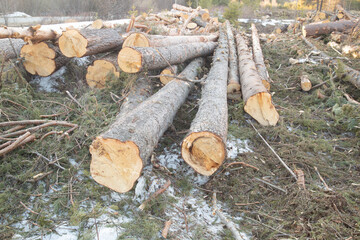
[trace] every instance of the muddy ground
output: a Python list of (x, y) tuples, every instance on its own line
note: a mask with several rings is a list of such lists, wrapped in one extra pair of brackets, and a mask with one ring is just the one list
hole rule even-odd
[[(262, 127), (243, 112), (243, 101), (229, 101), (228, 158), (219, 171), (209, 178), (200, 176), (184, 163), (180, 155), (180, 144), (196, 113), (201, 86), (196, 87), (178, 113), (173, 123), (159, 143), (152, 162), (145, 169), (135, 188), (126, 194), (116, 193), (94, 182), (89, 173), (90, 156), (88, 148), (95, 136), (99, 134), (114, 120), (120, 105), (114, 94), (121, 96), (123, 89), (137, 78), (123, 73), (119, 79), (113, 79), (104, 90), (92, 90), (87, 87), (84, 78), (86, 61), (71, 61), (57, 78), (57, 86), (53, 87), (51, 92), (38, 91), (40, 85), (44, 91), (50, 85), (43, 78), (35, 80), (18, 67), (16, 69), (4, 67), (2, 74), (0, 96), (0, 121), (36, 119), (41, 119), (41, 115), (60, 114), (49, 119), (63, 120), (78, 124), (79, 128), (63, 140), (55, 135), (33, 142), (0, 158), (0, 239), (160, 239), (165, 220), (173, 219), (167, 239), (232, 239), (232, 234), (212, 211), (212, 194), (216, 192), (219, 206), (224, 214), (236, 224), (244, 239), (360, 239), (360, 106), (347, 101), (343, 93), (349, 93), (355, 100), (360, 101), (360, 91), (347, 82), (339, 69), (319, 63), (289, 64), (289, 58), (305, 58), (311, 51), (299, 37), (290, 33), (277, 34), (262, 45), (269, 73), (272, 80), (271, 89), (274, 103), (281, 117), (276, 127)], [(260, 137), (248, 121), (252, 122), (264, 138), (292, 170), (304, 171), (305, 184), (298, 184)], [(144, 211), (139, 211), (138, 206), (169, 179), (172, 183), (168, 190), (147, 205)], [(325, 82), (322, 86), (308, 92), (301, 91), (299, 77), (306, 73), (314, 85)], [(336, 52), (327, 48), (323, 40), (313, 40), (317, 47), (332, 56), (336, 56)], [(359, 59), (345, 62), (358, 70), (360, 65)], [(67, 97), (64, 90), (69, 90), (82, 106)], [(51, 127), (43, 131), (66, 130), (60, 127)], [(248, 31), (248, 24), (243, 24), (240, 31)], [(158, 90), (161, 86), (157, 80), (153, 83)], [(259, 25), (260, 32), (270, 32)]]

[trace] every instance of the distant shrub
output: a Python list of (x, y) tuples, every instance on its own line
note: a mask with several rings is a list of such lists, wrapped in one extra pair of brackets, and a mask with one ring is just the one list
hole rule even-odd
[(225, 10), (224, 13), (224, 18), (228, 20), (232, 23), (236, 23), (238, 18), (240, 17), (241, 13), (242, 4), (241, 4), (238, 2), (231, 2)]
[(203, 8), (208, 8), (212, 7), (213, 3), (213, 0), (200, 0), (199, 3), (199, 5)]
[(215, 5), (228, 5), (230, 1), (231, 0), (212, 0), (214, 6)]

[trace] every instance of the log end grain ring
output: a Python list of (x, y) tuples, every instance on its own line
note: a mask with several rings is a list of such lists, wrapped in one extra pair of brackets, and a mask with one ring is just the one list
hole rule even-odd
[(57, 53), (52, 49), (45, 43), (41, 41), (41, 43), (29, 45), (24, 45), (21, 50), (20, 56), (24, 58), (23, 64), (26, 70), (30, 73), (34, 75), (45, 76), (49, 76), (55, 71), (56, 67), (55, 58)]
[(98, 88), (100, 89), (105, 87), (106, 82), (107, 78), (108, 80), (109, 74), (112, 74), (119, 78), (120, 73), (118, 72), (116, 68), (111, 62), (104, 60), (96, 60), (92, 65), (88, 67), (86, 76), (86, 80), (90, 88)]
[(133, 46), (140, 47), (150, 47), (149, 39), (143, 34), (141, 33), (132, 33), (126, 38), (122, 46), (123, 48), (126, 47), (135, 47)]
[(95, 181), (115, 191), (122, 193), (129, 191), (133, 186), (135, 182), (140, 176), (143, 166), (143, 162), (139, 155), (139, 149), (133, 142), (129, 141), (123, 142), (116, 139), (106, 139), (101, 137), (97, 137), (90, 147), (90, 151), (92, 158), (90, 168), (90, 172)]
[(62, 53), (67, 57), (82, 57), (87, 51), (88, 40), (83, 36), (81, 35), (79, 31), (75, 30), (66, 30), (59, 39), (59, 47)]
[(208, 176), (212, 175), (219, 167), (225, 159), (226, 155), (226, 151), (225, 146), (221, 138), (215, 134), (210, 132), (193, 132), (185, 138), (182, 144), (182, 156), (185, 161), (197, 172), (203, 175)]
[(118, 57), (118, 64), (121, 70), (127, 73), (136, 73), (141, 71), (142, 65), (142, 57), (141, 53), (134, 49), (129, 47), (125, 47), (119, 52)]
[(244, 109), (244, 110), (262, 125), (265, 126), (275, 126), (279, 119), (279, 115), (271, 101), (271, 96), (269, 93), (265, 92), (260, 92), (256, 94), (247, 99)]

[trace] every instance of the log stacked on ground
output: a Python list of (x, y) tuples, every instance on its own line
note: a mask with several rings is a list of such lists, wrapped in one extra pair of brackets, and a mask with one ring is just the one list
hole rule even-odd
[(252, 56), (244, 39), (240, 34), (237, 34), (236, 39), (237, 43), (237, 47), (239, 59), (239, 68), (241, 87), (243, 99), (245, 103), (244, 110), (262, 125), (266, 126), (270, 125), (275, 126), (279, 119), (279, 115), (276, 110), (272, 103), (271, 96), (267, 91), (263, 84), (260, 76), (256, 69)]
[(80, 30), (69, 30), (65, 31), (59, 39), (59, 47), (61, 51), (65, 56), (70, 57), (81, 57), (95, 54), (121, 48), (124, 39), (119, 32), (113, 29), (84, 29)]
[(22, 47), (20, 52), (20, 56), (24, 58), (23, 64), (27, 72), (28, 72), (34, 75), (45, 76), (49, 76), (62, 66), (66, 64), (70, 59), (61, 54), (59, 48), (49, 43), (43, 42), (35, 44), (27, 44)]
[(307, 91), (306, 92), (311, 90), (312, 86), (311, 81), (310, 81), (308, 76), (306, 75), (301, 75), (300, 80), (301, 88), (303, 91)]
[(20, 38), (27, 42), (30, 41), (34, 43), (37, 42), (49, 40), (53, 40), (58, 39), (59, 35), (56, 31), (49, 29), (40, 29), (42, 25), (35, 25), (37, 26), (32, 26), (27, 28), (9, 27), (0, 27), (0, 38)]
[(161, 47), (182, 44), (198, 42), (212, 42), (217, 40), (218, 36), (214, 34), (212, 35), (203, 35), (181, 36), (169, 36), (153, 35), (149, 35), (142, 33), (131, 33), (125, 40), (123, 44), (123, 48), (126, 47)]
[(107, 80), (112, 76), (119, 77), (120, 73), (119, 74), (120, 70), (117, 63), (117, 53), (113, 53), (100, 59), (95, 60), (87, 69), (86, 78), (86, 80), (88, 84), (91, 88), (98, 88), (100, 89), (105, 87), (106, 83)]
[(357, 21), (351, 20), (341, 20), (341, 21), (322, 23), (318, 24), (314, 24), (304, 25), (302, 29), (302, 35), (305, 37), (318, 37), (318, 36), (331, 34), (333, 32), (350, 32), (355, 25), (356, 25)]
[[(110, 126), (109, 130), (99, 136), (95, 139), (90, 147), (90, 151), (92, 155), (91, 167), (91, 173), (94, 179), (99, 183), (119, 192), (127, 192), (133, 187), (134, 183), (139, 177), (144, 166), (151, 155), (160, 138), (172, 122), (177, 111), (185, 100), (192, 86), (190, 83), (178, 80), (173, 80), (156, 93), (127, 114), (118, 117), (114, 123)], [(189, 64), (181, 74), (183, 77), (194, 79), (197, 74), (197, 69), (203, 65), (204, 59), (196, 59)]]
[[(333, 62), (334, 65), (338, 66), (343, 67), (344, 76), (347, 77), (348, 81), (354, 85), (355, 87), (360, 88), (360, 72), (350, 67), (339, 60), (337, 62)], [(319, 51), (313, 44), (304, 37), (302, 36), (303, 41), (310, 47), (315, 51)], [(325, 53), (320, 51), (320, 54), (323, 58), (328, 59), (332, 59)]]
[(16, 58), (20, 56), (20, 52), (21, 48), (25, 45), (25, 42), (23, 40), (19, 39), (13, 39), (7, 38), (9, 39), (0, 39), (0, 59), (4, 60), (5, 61), (9, 59)]
[(257, 69), (259, 74), (262, 79), (262, 82), (265, 87), (269, 92), (270, 90), (270, 79), (266, 66), (265, 67), (264, 59), (260, 43), (258, 32), (254, 23), (251, 25), (252, 33), (252, 40), (253, 58)]
[[(161, 71), (161, 74), (159, 75), (177, 75), (177, 74), (179, 70), (179, 66), (177, 65), (174, 65), (170, 66)], [(168, 76), (160, 76), (160, 79), (161, 83), (165, 85), (174, 79), (175, 79), (175, 78)]]
[(212, 42), (197, 42), (199, 43), (180, 44), (167, 47), (152, 48), (150, 47), (126, 47), (122, 49), (119, 53), (118, 58), (118, 63), (120, 67), (124, 72), (131, 73), (136, 73), (145, 70), (161, 69), (167, 66), (175, 64), (179, 64), (191, 59), (198, 57), (207, 56), (211, 54), (214, 50), (218, 43)]
[(226, 155), (226, 151), (225, 144), (226, 144), (228, 120), (227, 105), (227, 89), (228, 67), (228, 44), (226, 34), (221, 28), (219, 39), (219, 44), (213, 56), (213, 64), (208, 74), (208, 76), (203, 86), (201, 100), (199, 104), (199, 109), (194, 120), (192, 121), (189, 133), (182, 142), (181, 152), (183, 158), (194, 170), (203, 175), (210, 176), (219, 168), (225, 159)]
[(241, 97), (241, 93), (240, 89), (241, 89), (238, 73), (238, 65), (236, 49), (234, 36), (231, 27), (230, 23), (227, 19), (226, 24), (226, 29), (228, 41), (229, 49), (229, 72), (228, 77), (227, 96), (228, 98), (234, 100), (239, 100)]

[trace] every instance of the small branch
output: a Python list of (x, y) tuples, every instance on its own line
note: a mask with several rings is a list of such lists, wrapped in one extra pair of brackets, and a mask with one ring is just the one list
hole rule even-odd
[(146, 206), (146, 204), (156, 197), (164, 192), (165, 192), (166, 189), (171, 185), (171, 181), (169, 179), (163, 186), (163, 187), (158, 190), (154, 193), (138, 207), (140, 210), (144, 210)]
[(279, 187), (268, 182), (258, 178), (253, 178), (256, 180), (272, 187), (285, 193), (286, 195), (287, 193), (287, 191), (282, 188)]
[(40, 157), (49, 162), (49, 164), (53, 164), (59, 168), (63, 170), (65, 170), (65, 168), (60, 165), (60, 164), (49, 159), (41, 154), (37, 152), (32, 152), (35, 154)]
[(233, 165), (239, 165), (239, 164), (244, 166), (252, 168), (258, 171), (260, 170), (256, 167), (251, 165), (244, 162), (231, 162), (233, 163), (229, 163), (225, 168), (227, 168)]
[(235, 224), (230, 220), (226, 218), (222, 212), (217, 208), (216, 199), (216, 193), (213, 193), (213, 205), (214, 209), (213, 212), (217, 214), (221, 220), (232, 233), (235, 239), (236, 240), (244, 240), (236, 228)]
[(34, 214), (38, 215), (40, 214), (32, 210), (28, 207), (27, 207), (21, 200), (20, 203), (23, 207), (29, 211)]
[(315, 165), (314, 168), (320, 179), (324, 185), (327, 192), (328, 191), (332, 191), (333, 190), (329, 188), (329, 187), (323, 178), (320, 174), (320, 173)]
[(346, 93), (344, 93), (344, 95), (348, 101), (348, 102), (356, 105), (360, 105), (360, 103), (352, 98), (351, 96)]
[(0, 150), (0, 156), (2, 156), (11, 151), (15, 149), (25, 143), (22, 142), (28, 142), (27, 138), (30, 137), (32, 138), (32, 140), (36, 137), (30, 134), (32, 133), (28, 132), (27, 132), (21, 136), (8, 146)]
[(235, 203), (236, 206), (246, 206), (251, 205), (260, 204), (260, 202), (254, 202), (252, 203)]
[(295, 174), (287, 165), (280, 157), (275, 151), (268, 143), (263, 137), (260, 133), (251, 122), (251, 121), (248, 120), (247, 122), (250, 124), (260, 137), (264, 142), (270, 149), (278, 159), (281, 163), (290, 173), (295, 179), (296, 180), (297, 180), (297, 176)]
[(243, 216), (248, 219), (264, 226), (277, 232), (282, 234), (293, 238), (293, 236), (284, 232), (281, 231), (275, 228), (261, 222), (246, 216)]
[(167, 221), (166, 220), (164, 227), (162, 231), (162, 237), (166, 239), (168, 234), (168, 232), (172, 223), (171, 219)]
[(78, 105), (82, 108), (84, 108), (71, 94), (69, 91), (66, 91), (67, 94), (71, 99), (72, 100)]

